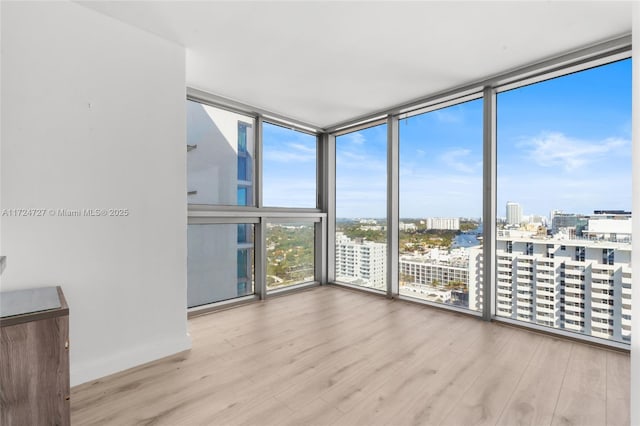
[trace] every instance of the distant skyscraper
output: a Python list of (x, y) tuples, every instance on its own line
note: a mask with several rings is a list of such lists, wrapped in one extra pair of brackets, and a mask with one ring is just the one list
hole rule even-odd
[(511, 202), (507, 202), (506, 207), (506, 219), (508, 225), (519, 225), (522, 221), (522, 211), (521, 207), (519, 203)]

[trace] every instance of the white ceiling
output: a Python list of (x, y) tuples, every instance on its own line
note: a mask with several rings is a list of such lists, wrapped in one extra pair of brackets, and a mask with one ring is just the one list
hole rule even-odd
[(83, 5), (183, 45), (187, 50), (187, 85), (325, 128), (344, 121), (467, 83), (600, 41), (631, 33), (631, 2), (560, 2), (556, 1), (532, 2), (299, 2), (81, 1)]

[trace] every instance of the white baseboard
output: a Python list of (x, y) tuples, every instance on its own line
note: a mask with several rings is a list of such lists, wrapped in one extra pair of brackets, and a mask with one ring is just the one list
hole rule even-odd
[(167, 339), (153, 343), (148, 343), (108, 356), (82, 363), (76, 363), (72, 362), (70, 368), (70, 382), (72, 387), (84, 383), (98, 379), (118, 372), (187, 350), (191, 349), (191, 339), (189, 335), (185, 335), (174, 339)]

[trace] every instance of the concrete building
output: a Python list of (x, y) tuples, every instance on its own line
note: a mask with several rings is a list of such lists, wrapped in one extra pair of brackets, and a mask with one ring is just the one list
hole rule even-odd
[(353, 240), (340, 232), (336, 232), (336, 280), (341, 282), (353, 284), (382, 290), (386, 290), (386, 254), (387, 244), (360, 240)]
[(483, 307), (483, 285), (484, 281), (483, 274), (483, 250), (481, 245), (480, 245), (467, 248), (469, 262), (468, 271), (469, 280), (468, 283), (468, 305), (469, 309), (477, 311), (482, 311)]
[(429, 230), (433, 229), (436, 230), (460, 230), (460, 219), (457, 217), (430, 217), (425, 219), (426, 229)]
[[(211, 205), (234, 205), (245, 206), (253, 204), (253, 168), (254, 136), (252, 118), (243, 115), (187, 100), (187, 173), (188, 203), (192, 205), (202, 204)], [(243, 296), (252, 292), (253, 279), (252, 274), (254, 249), (253, 238), (253, 226), (249, 224), (190, 224), (187, 233), (187, 306), (192, 307)], [(234, 246), (238, 247), (235, 252), (227, 249)]]
[(497, 266), (496, 311), (498, 315), (551, 327), (574, 331), (597, 337), (629, 343), (631, 336), (631, 244), (612, 241), (595, 241), (563, 238), (541, 239), (511, 235), (509, 231), (501, 231), (498, 236), (496, 256)]
[(632, 220), (631, 216), (626, 214), (621, 215), (595, 214), (589, 217), (587, 227), (583, 232), (585, 238), (601, 240), (603, 239), (607, 240), (623, 242), (631, 242), (632, 232)]
[(427, 300), (461, 305), (473, 310), (480, 309), (482, 301), (481, 287), (482, 275), (481, 269), (482, 265), (481, 246), (454, 249), (450, 252), (433, 249), (426, 255), (401, 255), (399, 259), (400, 287), (400, 293), (409, 296)]
[(572, 213), (564, 213), (558, 212), (553, 215), (551, 228), (554, 235), (562, 231), (566, 233), (570, 233), (576, 236), (582, 236), (582, 232), (587, 227), (588, 221), (588, 216)]
[(399, 222), (399, 229), (400, 231), (409, 232), (415, 232), (417, 229), (417, 227), (415, 223), (411, 223)]
[(506, 220), (508, 225), (512, 225), (517, 226), (522, 222), (522, 209), (519, 203), (511, 202), (507, 202), (506, 207)]

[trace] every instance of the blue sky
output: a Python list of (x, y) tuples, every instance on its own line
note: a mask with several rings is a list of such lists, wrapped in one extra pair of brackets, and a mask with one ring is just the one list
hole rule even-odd
[[(497, 215), (503, 217), (506, 201), (520, 202), (525, 214), (537, 214), (547, 216), (552, 209), (578, 213), (590, 213), (595, 209), (631, 209), (631, 59), (498, 94)], [(400, 217), (454, 216), (479, 217), (482, 211), (482, 100), (475, 100), (400, 121)], [(382, 125), (338, 137), (336, 142), (337, 166), (337, 217), (373, 217), (382, 218), (386, 216), (386, 125)]]
[(631, 59), (503, 93), (498, 95), (498, 215), (505, 216), (504, 207), (507, 201), (519, 202), (522, 206), (524, 214), (548, 215), (553, 208), (573, 213), (591, 213), (596, 209), (631, 209)]
[(265, 122), (263, 126), (263, 205), (269, 207), (295, 207), (316, 208), (316, 136), (278, 126)]
[(385, 123), (377, 126), (336, 137), (336, 218), (386, 218), (386, 151), (387, 127)]

